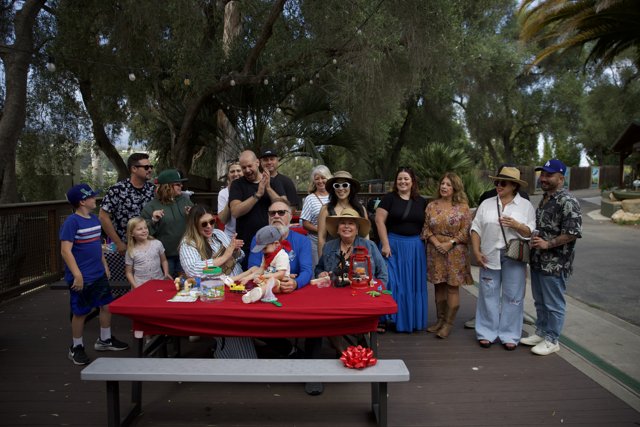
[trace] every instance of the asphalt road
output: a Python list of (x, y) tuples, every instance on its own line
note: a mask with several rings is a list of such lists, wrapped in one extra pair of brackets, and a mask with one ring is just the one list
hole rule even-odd
[[(573, 276), (568, 279), (567, 293), (572, 297), (588, 305), (640, 326), (640, 226), (618, 225), (606, 218), (594, 219), (587, 214), (594, 211), (600, 212), (599, 200), (600, 190), (579, 190), (572, 193), (580, 200), (583, 216), (583, 235), (577, 242)], [(542, 194), (532, 195), (532, 202), (536, 208)]]

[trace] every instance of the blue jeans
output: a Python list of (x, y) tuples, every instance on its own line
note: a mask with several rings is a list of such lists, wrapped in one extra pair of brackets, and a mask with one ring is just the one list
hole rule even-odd
[(556, 344), (563, 328), (566, 309), (566, 303), (564, 295), (566, 288), (567, 274), (563, 273), (559, 276), (554, 275), (531, 269), (531, 286), (537, 315), (536, 326), (536, 334)]
[(510, 343), (518, 344), (522, 334), (523, 312), (523, 306), (526, 284), (526, 264), (506, 257), (503, 250), (500, 257), (501, 265), (501, 270), (495, 270), (484, 268), (480, 269), (479, 292), (476, 313), (476, 334), (478, 340), (486, 340), (493, 342), (498, 338), (502, 344)]

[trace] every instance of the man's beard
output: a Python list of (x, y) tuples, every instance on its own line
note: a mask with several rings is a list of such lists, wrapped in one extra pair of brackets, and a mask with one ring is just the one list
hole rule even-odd
[(282, 237), (286, 237), (287, 236), (289, 231), (289, 227), (287, 225), (281, 224), (273, 224), (273, 225), (280, 233)]

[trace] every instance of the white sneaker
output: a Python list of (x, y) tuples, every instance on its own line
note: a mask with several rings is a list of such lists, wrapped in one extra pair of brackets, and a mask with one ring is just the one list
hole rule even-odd
[(543, 342), (544, 338), (537, 335), (538, 334), (534, 334), (520, 340), (520, 343), (529, 346), (535, 346)]
[(545, 356), (555, 352), (558, 352), (560, 348), (559, 343), (553, 343), (545, 339), (544, 341), (531, 348), (531, 352), (535, 354)]
[(242, 296), (242, 300), (245, 304), (254, 303), (258, 301), (262, 298), (263, 295), (262, 290), (260, 287), (255, 287), (247, 293)]

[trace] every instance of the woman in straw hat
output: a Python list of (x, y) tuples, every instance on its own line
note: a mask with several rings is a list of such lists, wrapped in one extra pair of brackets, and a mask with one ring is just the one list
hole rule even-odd
[(315, 269), (316, 278), (325, 277), (347, 267), (341, 264), (341, 260), (348, 261), (352, 254), (354, 247), (361, 246), (366, 248), (371, 258), (371, 267), (375, 278), (386, 284), (388, 280), (388, 270), (381, 254), (374, 242), (366, 239), (371, 227), (369, 220), (360, 216), (354, 209), (346, 208), (338, 215), (329, 216), (326, 220), (327, 230), (332, 237), (338, 237), (325, 243), (325, 249)]
[(471, 239), (473, 252), (480, 266), (479, 292), (476, 311), (476, 336), (481, 347), (488, 348), (494, 341), (499, 340), (507, 351), (513, 351), (521, 339), (526, 278), (526, 263), (514, 260), (505, 256), (506, 242), (516, 238), (529, 238), (536, 224), (535, 211), (531, 203), (518, 194), (519, 187), (524, 187), (528, 184), (520, 178), (520, 171), (514, 167), (503, 167), (496, 176), (489, 176), (494, 182), (498, 195), (485, 200), (478, 209), (471, 227)]
[(333, 216), (340, 215), (343, 210), (349, 208), (355, 210), (363, 218), (367, 218), (367, 214), (366, 210), (357, 199), (357, 194), (360, 188), (360, 183), (352, 177), (350, 173), (346, 171), (338, 171), (326, 183), (326, 187), (329, 194), (329, 202), (321, 208), (318, 218), (318, 257), (321, 258), (323, 251), (323, 247), (328, 237), (326, 225), (326, 220), (328, 216)]
[(437, 337), (446, 338), (451, 332), (459, 306), (459, 286), (474, 283), (470, 271), (470, 263), (467, 247), (471, 217), (467, 199), (462, 181), (458, 175), (452, 172), (448, 172), (441, 178), (438, 190), (437, 198), (428, 204), (425, 213), (425, 220), (422, 235), (427, 244), (427, 265), (428, 281), (434, 284), (435, 301), (437, 316), (437, 323), (427, 328), (427, 332), (435, 332)]

